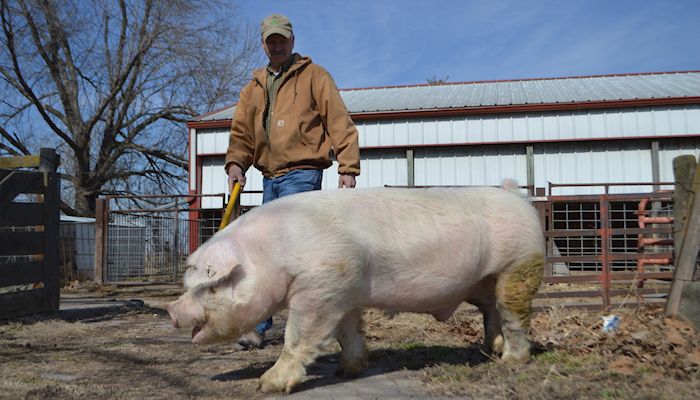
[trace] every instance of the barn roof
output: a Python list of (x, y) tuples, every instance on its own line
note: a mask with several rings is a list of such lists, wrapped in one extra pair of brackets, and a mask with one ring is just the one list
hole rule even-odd
[[(687, 99), (700, 100), (700, 71), (674, 72), (531, 79), (450, 83), (352, 89), (346, 89), (339, 91), (353, 117), (388, 114), (404, 114), (442, 110), (457, 110), (512, 107), (523, 108), (535, 106), (546, 106), (588, 104), (600, 104), (622, 102), (644, 102), (651, 104), (656, 100), (660, 102), (670, 99)], [(231, 106), (221, 110), (195, 118), (192, 122), (231, 120), (235, 106)]]

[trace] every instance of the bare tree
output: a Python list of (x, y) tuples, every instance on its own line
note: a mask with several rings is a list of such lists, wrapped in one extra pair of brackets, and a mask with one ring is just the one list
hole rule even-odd
[(449, 76), (441, 77), (437, 77), (437, 75), (435, 75), (431, 78), (426, 79), (427, 84), (432, 85), (437, 85), (447, 83)]
[(166, 193), (181, 192), (187, 173), (187, 133), (182, 123), (192, 117), (234, 102), (240, 89), (249, 78), (251, 69), (260, 63), (262, 56), (257, 35), (250, 26), (236, 23), (231, 5), (215, 1), (179, 0), (0, 0), (1, 43), (0, 54), (0, 154), (27, 154), (41, 147), (57, 147), (63, 162), (61, 171), (73, 198), (72, 210), (67, 205), (63, 211), (78, 215), (93, 215), (97, 195), (161, 191)]

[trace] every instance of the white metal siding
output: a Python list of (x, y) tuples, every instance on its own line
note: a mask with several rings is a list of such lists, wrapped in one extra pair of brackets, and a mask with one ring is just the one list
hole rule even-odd
[[(408, 174), (407, 169), (406, 153), (404, 150), (390, 149), (386, 149), (382, 151), (363, 151), (361, 162), (361, 174), (357, 178), (357, 187), (381, 187), (387, 185), (395, 185), (404, 186), (408, 184), (407, 179)], [(337, 174), (334, 181), (327, 183), (334, 184), (337, 188)], [(336, 173), (337, 168), (335, 165), (329, 169)]]
[(197, 191), (196, 174), (196, 160), (197, 154), (196, 150), (197, 138), (197, 130), (193, 129), (189, 129), (189, 145), (190, 143), (189, 152), (189, 190), (193, 191)]
[(263, 177), (262, 173), (253, 167), (250, 167), (246, 173), (246, 185), (243, 191), (258, 191), (261, 193), (242, 193), (240, 199), (240, 203), (243, 205), (258, 205), (262, 204), (262, 195), (263, 185), (262, 183)]
[(628, 108), (604, 110), (592, 110), (518, 114), (497, 114), (486, 116), (474, 116), (386, 121), (372, 121), (358, 122), (360, 147), (384, 147), (408, 145), (427, 145), (461, 143), (528, 142), (566, 140), (683, 135), (700, 135), (700, 106), (696, 105), (683, 106), (644, 108)]
[[(203, 157), (202, 162), (202, 167), (201, 194), (213, 194), (228, 193), (227, 178), (224, 168), (224, 158), (220, 156), (214, 157)], [(262, 174), (254, 168), (250, 168), (246, 174), (246, 185), (243, 191), (262, 191)], [(241, 204), (246, 205), (258, 205), (262, 203), (262, 194), (253, 193), (249, 194), (241, 194)], [(213, 198), (206, 197), (202, 199), (202, 208), (222, 208), (223, 206), (220, 198)]]
[[(223, 157), (204, 157), (202, 161), (201, 194), (218, 194), (227, 192), (226, 182), (226, 175), (223, 166)], [(221, 198), (204, 197), (202, 200), (202, 208), (222, 208), (223, 206)]]
[[(647, 141), (644, 142), (601, 142), (550, 144), (536, 145), (534, 161), (535, 175), (535, 186), (548, 188), (548, 182), (566, 184), (595, 183), (652, 182), (652, 174), (651, 151)], [(556, 188), (552, 190), (552, 195), (564, 195), (604, 193), (604, 187), (571, 187), (569, 188)], [(611, 187), (609, 193), (645, 192), (653, 190), (651, 186), (638, 186), (636, 187)]]
[[(403, 186), (407, 185), (407, 164), (405, 151), (392, 149), (381, 151), (368, 151), (361, 160), (361, 169), (362, 173), (357, 179), (357, 187), (380, 187), (386, 185), (396, 185)], [(206, 194), (212, 194), (227, 193), (227, 179), (224, 169), (224, 158), (220, 156), (202, 158), (202, 183), (201, 193)], [(253, 167), (246, 172), (246, 185), (244, 191), (263, 191), (263, 186), (262, 182), (263, 178), (262, 173)], [(337, 172), (338, 163), (334, 162), (333, 166), (325, 170), (322, 185), (323, 190), (337, 189), (339, 176)], [(251, 194), (243, 193), (241, 197), (241, 205), (262, 205), (262, 193)], [(204, 198), (202, 202), (203, 208), (222, 208), (220, 198)]]
[[(404, 149), (384, 148), (396, 146), (440, 146), (415, 149), (414, 180), (415, 185), (499, 185), (504, 178), (513, 178), (523, 185), (527, 183), (525, 149), (526, 143), (535, 147), (535, 186), (547, 188), (548, 182), (566, 183), (652, 182), (650, 139), (660, 136), (660, 181), (673, 181), (672, 160), (676, 155), (689, 154), (700, 155), (700, 139), (682, 136), (700, 134), (700, 105), (677, 106), (491, 115), (361, 122), (357, 124), (362, 151), (361, 174), (357, 179), (357, 187), (377, 187), (387, 185), (407, 185), (408, 167)], [(206, 129), (191, 133), (191, 144), (198, 155), (205, 155), (202, 164), (202, 193), (225, 193), (227, 189), (222, 156), (228, 145), (228, 129)], [(324, 172), (323, 189), (336, 189), (338, 180), (337, 162)], [(262, 190), (262, 173), (251, 167), (248, 172), (246, 190)], [(602, 187), (556, 189), (553, 194), (579, 194), (602, 193)], [(249, 205), (262, 204), (262, 194), (243, 194), (241, 203)], [(589, 139), (637, 137), (645, 138), (638, 141), (585, 141)], [(651, 191), (651, 187), (613, 188), (611, 192)], [(220, 208), (220, 199), (204, 200), (204, 207)], [(443, 145), (493, 143), (494, 145), (450, 147)], [(499, 142), (521, 142), (514, 144), (495, 145)], [(555, 143), (570, 140), (575, 142)]]
[(503, 146), (473, 147), (452, 148), (448, 147), (417, 149), (415, 153), (415, 186), (439, 186), (464, 185), (468, 186), (485, 185), (500, 185), (503, 179), (509, 178), (516, 179), (521, 185), (527, 183), (525, 150), (523, 146), (507, 145)]
[[(534, 164), (535, 172), (535, 186), (547, 188), (549, 183), (597, 183), (652, 182), (651, 152), (648, 140), (641, 142), (592, 142), (535, 144)], [(498, 185), (506, 178), (513, 178), (523, 185), (527, 183), (525, 151), (525, 145), (507, 145), (503, 146), (453, 147), (424, 148), (415, 150), (415, 182), (416, 186), (433, 185)], [(380, 187), (386, 185), (406, 186), (408, 173), (405, 151), (393, 149), (365, 150), (361, 162), (362, 173), (357, 179), (357, 187)], [(672, 160), (678, 155), (691, 154), (700, 158), (700, 137), (660, 140), (660, 181), (673, 182)], [(227, 191), (226, 178), (223, 168), (223, 157), (204, 157), (202, 164), (202, 193), (209, 194), (223, 193)], [(582, 187), (556, 188), (551, 192), (556, 195), (565, 195), (603, 193), (604, 187)], [(247, 184), (245, 190), (262, 191), (262, 174), (252, 167), (247, 173)], [(337, 188), (337, 162), (331, 167), (324, 171), (323, 189), (328, 190)], [(652, 191), (652, 186), (633, 186), (629, 187), (610, 187), (610, 193), (636, 192)], [(244, 205), (258, 205), (262, 203), (262, 194), (243, 194), (241, 200)], [(203, 199), (203, 208), (222, 208), (219, 198)]]
[[(684, 139), (671, 139), (660, 142), (659, 162), (660, 164), (660, 180), (663, 182), (674, 182), (673, 161), (674, 158), (682, 155), (692, 155), (696, 157), (696, 159), (700, 158), (700, 138), (688, 138)], [(670, 187), (665, 187), (666, 189), (670, 189)]]
[[(558, 140), (614, 138), (618, 137), (686, 135), (700, 134), (700, 106), (696, 105), (629, 109), (593, 110), (519, 114), (497, 114), (486, 116), (472, 116), (445, 118), (357, 122), (360, 147), (390, 147), (394, 146), (463, 143), (545, 141)], [(196, 143), (197, 154), (224, 154), (228, 145), (228, 129), (209, 129), (198, 131)]]
[(229, 143), (229, 129), (207, 129), (205, 130), (199, 130), (197, 140), (197, 154), (205, 154), (209, 155), (214, 154), (225, 154)]
[[(381, 187), (387, 185), (398, 185), (403, 186), (407, 185), (407, 167), (406, 154), (404, 150), (392, 149), (385, 149), (383, 150), (369, 150), (363, 151), (360, 162), (361, 171), (361, 175), (356, 178), (356, 187)], [(334, 161), (332, 166), (324, 170), (322, 185), (322, 190), (330, 190), (337, 189), (339, 176), (337, 171), (338, 165), (337, 161)]]

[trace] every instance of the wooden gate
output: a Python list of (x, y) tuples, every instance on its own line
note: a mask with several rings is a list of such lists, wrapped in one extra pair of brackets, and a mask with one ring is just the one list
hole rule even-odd
[[(41, 149), (40, 156), (32, 156), (0, 158), (0, 320), (19, 316), (58, 310), (59, 304), (59, 205), (60, 201), (59, 176), (56, 172), (57, 158), (54, 149)], [(39, 172), (28, 170), (22, 170), (19, 168), (39, 168)]]

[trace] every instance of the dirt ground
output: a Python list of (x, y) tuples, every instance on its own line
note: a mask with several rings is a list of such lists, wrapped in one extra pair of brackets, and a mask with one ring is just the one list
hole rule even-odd
[[(511, 367), (491, 359), (483, 353), (480, 344), (483, 337), (480, 314), (472, 307), (465, 305), (448, 321), (441, 323), (428, 316), (407, 313), (390, 316), (376, 310), (368, 310), (365, 315), (366, 331), (370, 353), (370, 369), (357, 380), (348, 382), (335, 378), (332, 372), (338, 356), (336, 346), (309, 368), (309, 378), (289, 398), (344, 398), (341, 385), (365, 385), (354, 398), (442, 398), (455, 397), (475, 399), (700, 399), (700, 334), (685, 323), (664, 318), (660, 307), (612, 310), (621, 318), (620, 327), (611, 334), (601, 332), (602, 313), (553, 308), (535, 315), (531, 329), (535, 352), (532, 361), (525, 366)], [(256, 390), (258, 377), (273, 364), (281, 349), (284, 314), (277, 316), (265, 349), (236, 351), (231, 343), (208, 346), (190, 346), (188, 332), (173, 329), (163, 307), (182, 291), (176, 287), (77, 287), (62, 290), (63, 311), (55, 315), (36, 316), (0, 322), (0, 399), (173, 399), (266, 398)], [(401, 390), (392, 395), (373, 391), (371, 382), (380, 383), (384, 377)], [(70, 308), (70, 303), (81, 304), (90, 301), (113, 306), (87, 309)]]

